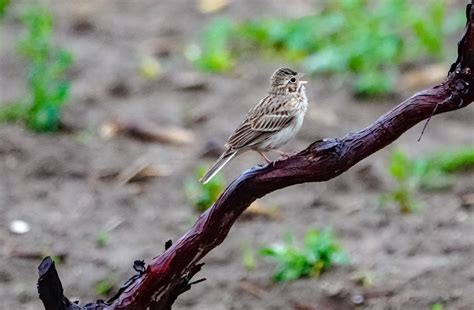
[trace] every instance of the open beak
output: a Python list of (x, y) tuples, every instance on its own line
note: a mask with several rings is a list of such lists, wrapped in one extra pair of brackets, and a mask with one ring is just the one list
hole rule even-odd
[[(299, 80), (300, 85), (301, 84), (305, 84), (309, 82), (307, 81), (303, 80)], [(298, 79), (301, 79), (304, 75), (303, 73), (299, 73), (298, 75)]]

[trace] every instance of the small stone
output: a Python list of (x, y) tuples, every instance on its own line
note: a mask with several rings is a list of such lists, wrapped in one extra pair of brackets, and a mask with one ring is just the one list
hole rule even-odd
[(172, 79), (175, 89), (183, 91), (193, 91), (206, 90), (208, 87), (208, 83), (204, 75), (192, 72), (185, 72), (177, 75)]
[(463, 295), (463, 291), (460, 289), (453, 289), (450, 293), (451, 298), (454, 299), (458, 299), (462, 297)]
[(155, 80), (159, 78), (163, 73), (163, 69), (159, 61), (153, 57), (151, 56), (145, 56), (145, 55), (140, 57), (138, 66), (139, 72), (143, 78), (147, 79), (148, 80)]
[(0, 282), (4, 282), (4, 283), (12, 281), (13, 279), (12, 275), (6, 270), (0, 270)]
[(74, 33), (79, 34), (87, 34), (91, 32), (95, 29), (95, 27), (92, 21), (87, 18), (83, 17), (75, 19), (72, 23), (71, 28), (71, 29)]
[(465, 222), (468, 218), (469, 217), (467, 213), (465, 212), (457, 212), (456, 216), (455, 217), (457, 222), (460, 223), (461, 223)]
[(396, 248), (391, 244), (388, 244), (384, 246), (384, 250), (386, 254), (391, 255), (392, 255), (396, 252)]
[(108, 90), (109, 94), (113, 97), (120, 98), (127, 97), (130, 95), (131, 91), (129, 86), (127, 82), (119, 80), (120, 81), (117, 81), (111, 85), (110, 86)]
[(210, 13), (214, 13), (219, 11), (226, 7), (228, 4), (228, 0), (199, 0), (198, 3), (198, 7), (200, 11), (200, 12), (208, 14)]
[(473, 210), (474, 208), (474, 193), (465, 193), (460, 196), (461, 202), (461, 207), (465, 209), (466, 210)]
[(345, 292), (343, 285), (342, 285), (339, 283), (334, 283), (330, 284), (328, 283), (322, 286), (322, 288), (324, 293), (327, 297), (336, 298), (344, 298)]
[(361, 294), (353, 294), (351, 297), (351, 299), (352, 303), (356, 305), (360, 305), (364, 303), (365, 300), (363, 295)]
[(12, 220), (14, 221), (10, 222), (9, 228), (12, 233), (19, 234), (24, 234), (30, 231), (30, 225), (26, 222), (22, 220)]
[(6, 167), (12, 170), (13, 170), (18, 166), (19, 162), (17, 158), (15, 156), (11, 155), (7, 155), (5, 158), (5, 163)]

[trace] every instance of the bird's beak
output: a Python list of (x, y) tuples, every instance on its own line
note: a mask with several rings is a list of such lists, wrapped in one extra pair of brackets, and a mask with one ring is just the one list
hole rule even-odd
[[(298, 76), (299, 80), (300, 79), (305, 75), (303, 73), (299, 73)], [(304, 84), (308, 83), (308, 81), (302, 80), (299, 81), (300, 84)]]

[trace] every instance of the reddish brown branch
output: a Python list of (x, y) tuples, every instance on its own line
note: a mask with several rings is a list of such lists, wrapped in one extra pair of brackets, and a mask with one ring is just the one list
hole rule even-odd
[(360, 161), (391, 143), (413, 126), (429, 117), (437, 106), (435, 114), (443, 113), (465, 107), (474, 100), (474, 77), (471, 72), (474, 61), (474, 11), (469, 4), (467, 10), (468, 20), (464, 34), (459, 44), (458, 58), (451, 68), (447, 78), (442, 84), (416, 94), (379, 118), (370, 126), (356, 133), (351, 133), (340, 139), (327, 139), (313, 143), (308, 148), (289, 158), (263, 167), (256, 167), (246, 172), (233, 182), (228, 187), (211, 208), (199, 217), (194, 226), (182, 237), (162, 254), (152, 260), (141, 277), (136, 278), (121, 294), (111, 301), (106, 309), (169, 309), (176, 296), (176, 283), (189, 283), (190, 278), (196, 271), (197, 263), (210, 251), (223, 241), (233, 224), (247, 207), (255, 200), (271, 192), (291, 185), (308, 182), (319, 182), (331, 179), (339, 175)]

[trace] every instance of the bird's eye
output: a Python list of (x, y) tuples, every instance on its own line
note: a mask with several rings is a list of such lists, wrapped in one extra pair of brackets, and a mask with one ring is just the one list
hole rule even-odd
[(290, 82), (295, 83), (296, 82), (296, 78), (294, 77), (293, 76), (290, 80)]

